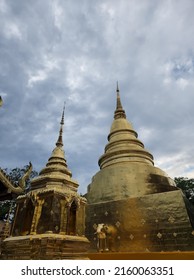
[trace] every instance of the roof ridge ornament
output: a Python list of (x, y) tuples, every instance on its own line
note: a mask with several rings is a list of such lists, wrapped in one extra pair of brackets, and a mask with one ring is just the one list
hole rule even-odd
[(3, 100), (1, 96), (0, 97), (0, 108), (3, 104)]

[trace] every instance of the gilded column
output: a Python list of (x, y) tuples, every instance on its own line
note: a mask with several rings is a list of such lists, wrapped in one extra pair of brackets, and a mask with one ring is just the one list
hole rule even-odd
[(61, 206), (61, 210), (60, 225), (60, 234), (66, 234), (67, 222), (67, 201), (65, 199), (61, 199), (60, 202)]
[(35, 203), (35, 208), (33, 217), (32, 222), (30, 234), (36, 234), (37, 227), (41, 214), (42, 210), (42, 206), (44, 202), (44, 199), (40, 200), (41, 199), (37, 199), (37, 201)]
[(85, 201), (82, 201), (82, 235), (85, 235), (85, 203), (86, 205)]

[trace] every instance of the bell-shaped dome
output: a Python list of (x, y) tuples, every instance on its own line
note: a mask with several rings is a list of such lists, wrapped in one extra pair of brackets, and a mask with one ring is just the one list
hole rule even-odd
[(88, 191), (87, 195), (88, 203), (95, 203), (105, 201), (116, 200), (130, 197), (134, 197), (154, 193), (167, 191), (175, 189), (175, 183), (167, 174), (160, 169), (154, 166), (153, 156), (144, 148), (144, 144), (138, 139), (138, 134), (133, 128), (131, 123), (126, 118), (126, 114), (122, 106), (118, 86), (117, 87), (117, 94), (116, 109), (114, 113), (114, 119), (108, 137), (108, 143), (105, 147), (104, 153), (100, 158), (98, 162), (101, 170), (93, 176), (91, 184), (88, 187)]
[(100, 157), (99, 161), (99, 165), (101, 169), (114, 164), (128, 162), (140, 162), (149, 164), (153, 165), (153, 156), (149, 152), (145, 150), (142, 142), (137, 138), (138, 136), (134, 130), (132, 126), (126, 118), (126, 115), (121, 103), (119, 92), (117, 88), (117, 103), (113, 121), (108, 138), (109, 143), (105, 146), (105, 153)]

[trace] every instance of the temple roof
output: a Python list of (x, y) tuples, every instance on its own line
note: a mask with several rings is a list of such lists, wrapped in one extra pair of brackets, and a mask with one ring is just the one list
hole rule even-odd
[(1, 95), (0, 98), (0, 108), (2, 106), (3, 102)]
[(19, 187), (13, 182), (11, 180), (7, 174), (1, 169), (0, 170), (0, 201), (5, 200), (12, 200), (13, 196), (21, 194), (24, 191)]
[(26, 181), (29, 177), (32, 170), (32, 166), (31, 162), (30, 162), (28, 167), (25, 172), (25, 173), (19, 181), (18, 184), (17, 184), (11, 180), (11, 179), (5, 172), (5, 171), (0, 168), (0, 200), (11, 199), (12, 199), (12, 194), (16, 195), (16, 196), (25, 192), (25, 183)]

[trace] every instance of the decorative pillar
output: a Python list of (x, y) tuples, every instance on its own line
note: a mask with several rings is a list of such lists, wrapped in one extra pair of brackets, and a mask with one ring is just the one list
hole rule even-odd
[(81, 235), (81, 231), (83, 230), (81, 228), (82, 224), (81, 226), (82, 220), (82, 208), (80, 202), (81, 204), (80, 198), (77, 197), (75, 200), (76, 204), (76, 227), (75, 232), (76, 230), (76, 235)]
[(30, 234), (36, 234), (37, 227), (41, 214), (42, 210), (42, 206), (44, 203), (44, 199), (40, 200), (37, 200), (35, 203), (35, 208), (33, 217), (32, 222)]
[(82, 224), (81, 222), (82, 228), (82, 235), (84, 235), (85, 231), (85, 206), (86, 202), (82, 199), (81, 203), (82, 207), (81, 206), (82, 216)]
[(67, 201), (63, 199), (60, 200), (61, 208), (61, 212), (60, 227), (60, 234), (66, 234), (67, 224)]

